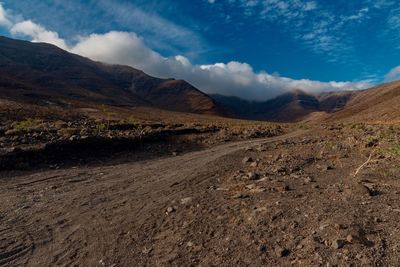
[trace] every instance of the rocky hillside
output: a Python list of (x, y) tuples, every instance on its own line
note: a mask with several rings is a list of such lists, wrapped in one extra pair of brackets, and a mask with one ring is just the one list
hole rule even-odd
[(149, 76), (143, 72), (130, 67), (109, 65), (87, 59), (67, 52), (53, 45), (29, 42), (0, 37), (0, 97), (20, 101), (42, 104), (58, 104), (67, 103), (72, 100), (84, 101), (121, 106), (149, 106), (176, 111), (212, 114), (219, 114), (220, 110), (212, 99), (186, 82), (170, 79), (160, 79)]
[(234, 97), (228, 97), (217, 95), (212, 96), (219, 104), (224, 106), (231, 116), (238, 116), (243, 118), (265, 120), (283, 122), (293, 122), (302, 120), (308, 118), (312, 113), (321, 112), (331, 113), (341, 109), (345, 106), (351, 95), (349, 92), (332, 93), (316, 96), (318, 95), (311, 95), (299, 90), (293, 92), (284, 94), (273, 99), (263, 102), (250, 102)]
[(381, 122), (388, 123), (400, 121), (400, 81), (385, 84), (369, 89), (352, 93), (352, 94), (345, 107), (345, 108), (329, 116), (328, 120), (335, 121), (339, 120), (352, 121), (375, 122)]

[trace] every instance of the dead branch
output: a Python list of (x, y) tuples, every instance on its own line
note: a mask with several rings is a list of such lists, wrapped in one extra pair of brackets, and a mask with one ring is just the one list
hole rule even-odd
[(354, 177), (356, 177), (361, 170), (371, 161), (373, 153), (371, 153), (367, 161), (365, 162), (357, 168), (355, 172)]

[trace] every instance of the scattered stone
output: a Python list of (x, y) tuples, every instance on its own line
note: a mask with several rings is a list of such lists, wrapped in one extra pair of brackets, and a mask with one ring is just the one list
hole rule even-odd
[(318, 228), (321, 230), (323, 230), (329, 226), (329, 224), (325, 224), (323, 225), (322, 225)]
[(341, 239), (338, 239), (333, 241), (331, 246), (335, 249), (339, 249), (343, 248), (346, 243), (346, 241)]
[(79, 136), (77, 135), (72, 135), (69, 139), (70, 141), (74, 141), (79, 140)]
[(379, 194), (379, 193), (376, 189), (376, 188), (375, 184), (369, 183), (363, 183), (365, 184), (361, 184), (366, 188), (367, 188), (368, 191), (370, 196), (375, 196)]
[(175, 152), (172, 152), (172, 156), (178, 156), (179, 153), (177, 151), (173, 151)]
[(273, 169), (274, 174), (275, 173), (277, 173), (283, 175), (287, 173), (287, 168), (283, 166), (279, 166)]
[(180, 201), (182, 205), (186, 205), (192, 202), (192, 197), (187, 197), (180, 200)]
[(258, 167), (258, 162), (252, 162), (250, 165), (250, 167), (254, 167), (252, 168)]
[(258, 152), (262, 152), (266, 151), (266, 148), (262, 146), (259, 146), (256, 148)]
[(259, 176), (258, 174), (253, 172), (249, 172), (247, 175), (247, 178), (250, 180), (256, 180), (260, 177)]
[(172, 207), (168, 207), (166, 210), (166, 213), (169, 214), (175, 211), (176, 210)]
[(365, 233), (362, 229), (357, 229), (359, 230), (355, 233), (349, 234), (346, 238), (346, 240), (350, 243), (359, 243), (370, 247), (374, 245), (374, 242), (371, 241), (366, 238)]
[(142, 252), (143, 254), (147, 254), (152, 253), (150, 252), (154, 249), (152, 248), (143, 248)]
[(234, 195), (233, 198), (236, 199), (242, 199), (249, 198), (249, 195), (240, 193), (238, 193)]
[(337, 223), (333, 225), (335, 226), (334, 227), (339, 230), (342, 230), (347, 228), (346, 225)]
[(353, 235), (349, 234), (346, 238), (346, 239), (349, 243), (353, 243), (357, 238)]
[(265, 245), (260, 245), (258, 250), (260, 251), (258, 252), (266, 252), (267, 248), (267, 246)]
[(189, 241), (188, 243), (187, 241), (187, 247), (192, 247), (194, 245), (193, 242)]
[(250, 157), (244, 157), (242, 161), (242, 163), (246, 163), (253, 162), (253, 159)]
[(255, 184), (248, 184), (250, 185), (246, 185), (245, 188), (251, 190), (253, 190), (257, 188), (257, 185)]
[(277, 256), (280, 257), (287, 257), (290, 253), (290, 251), (288, 249), (284, 248), (278, 247), (276, 251)]
[(314, 179), (310, 177), (306, 177), (305, 179), (304, 177), (304, 182), (307, 184), (315, 182), (315, 180)]
[(280, 186), (277, 188), (279, 192), (283, 192), (290, 191), (290, 189), (289, 185), (284, 185)]
[(362, 195), (373, 196), (373, 193), (370, 188), (366, 186), (363, 184), (359, 184), (355, 185), (355, 192), (360, 194)]

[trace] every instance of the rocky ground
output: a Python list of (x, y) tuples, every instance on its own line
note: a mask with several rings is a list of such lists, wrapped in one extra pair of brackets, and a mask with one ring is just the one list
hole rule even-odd
[(105, 117), (103, 113), (103, 118), (97, 119), (81, 115), (68, 119), (62, 116), (52, 118), (46, 117), (37, 117), (3, 118), (0, 122), (0, 168), (4, 170), (42, 168), (50, 167), (55, 168), (73, 164), (82, 164), (99, 161), (103, 164), (111, 157), (116, 158), (122, 153), (122, 158), (126, 157), (127, 153), (134, 157), (138, 156), (136, 152), (141, 152), (141, 158), (157, 157), (163, 155), (198, 149), (225, 142), (275, 136), (283, 133), (284, 129), (280, 126), (266, 123), (249, 125), (241, 125), (240, 121), (234, 124), (202, 123), (195, 123), (186, 121), (173, 123), (169, 122), (149, 121), (134, 119), (130, 117), (118, 120)]
[(265, 139), (250, 139), (243, 130), (237, 135), (227, 135), (227, 129), (220, 129), (201, 141), (205, 146), (162, 155), (158, 158), (128, 158), (123, 162), (110, 160), (107, 165), (79, 164), (75, 166), (62, 166), (55, 170), (48, 169), (0, 172), (0, 248), (0, 265), (51, 266), (58, 265), (81, 266), (214, 266), (396, 266), (400, 260), (400, 205), (399, 165), (400, 161), (400, 127), (387, 125), (337, 124), (321, 126), (296, 125), (287, 130), (289, 134)]
[[(314, 130), (301, 138), (280, 141), (257, 146), (229, 155), (230, 161), (235, 162), (227, 173), (218, 177), (207, 197), (202, 196), (196, 205), (207, 207), (207, 211), (191, 206), (195, 218), (185, 228), (185, 240), (191, 243), (181, 244), (189, 251), (195, 251), (198, 245), (201, 249), (195, 256), (185, 257), (181, 264), (191, 260), (201, 265), (282, 266), (397, 266), (399, 259), (399, 236), (400, 226), (399, 219), (400, 205), (399, 163), (400, 155), (398, 149), (399, 128), (357, 125), (345, 126), (338, 125)], [(180, 216), (172, 215), (169, 219), (170, 226), (177, 228), (179, 224), (177, 220)], [(202, 219), (205, 213), (210, 216), (208, 221)], [(183, 217), (189, 212), (177, 210)], [(205, 248), (213, 247), (213, 254)], [(214, 205), (209, 207), (211, 201)]]

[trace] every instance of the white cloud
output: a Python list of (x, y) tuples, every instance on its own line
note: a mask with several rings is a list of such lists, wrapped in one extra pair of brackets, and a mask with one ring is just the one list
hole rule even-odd
[(299, 89), (312, 93), (318, 93), (326, 91), (349, 90), (363, 89), (372, 85), (368, 81), (354, 82), (322, 82), (305, 79), (297, 80), (267, 73), (263, 71), (256, 73), (249, 64), (232, 61), (228, 63), (220, 63), (205, 65), (196, 65), (191, 63), (189, 59), (181, 55), (170, 57), (164, 57), (148, 47), (140, 37), (134, 33), (113, 31), (103, 34), (93, 34), (84, 37), (80, 37), (77, 43), (69, 46), (56, 32), (49, 31), (44, 27), (29, 20), (25, 20), (16, 23), (10, 27), (10, 33), (17, 36), (22, 35), (30, 37), (33, 42), (48, 42), (69, 51), (95, 60), (113, 64), (120, 64), (132, 66), (156, 77), (184, 79), (206, 93), (241, 97), (245, 99), (263, 101), (292, 90)]
[(300, 89), (312, 93), (319, 93), (325, 91), (350, 90), (362, 89), (372, 85), (367, 81), (357, 82), (322, 82), (309, 80), (305, 79), (301, 80), (296, 80), (269, 74), (265, 72), (255, 72), (249, 64), (232, 61), (226, 64), (220, 63), (205, 65), (194, 65), (185, 57), (180, 55), (167, 58), (154, 51), (147, 47), (143, 41), (135, 33), (117, 32), (111, 32), (104, 34), (93, 34), (80, 40), (77, 45), (71, 48), (70, 51), (96, 60), (114, 64), (125, 64), (142, 70), (151, 75), (164, 78), (168, 78), (173, 77), (179, 79), (184, 79), (191, 83), (206, 93), (236, 96), (250, 100), (265, 100), (295, 89)]
[(6, 11), (1, 4), (0, 2), (0, 26), (4, 26), (9, 27), (11, 25), (11, 21), (9, 20), (8, 15)]
[(390, 72), (385, 75), (385, 82), (391, 82), (396, 80), (400, 80), (400, 66), (396, 66), (398, 67), (393, 68)]
[(67, 49), (68, 48), (65, 41), (59, 37), (58, 33), (51, 31), (46, 30), (44, 27), (35, 23), (30, 20), (26, 20), (18, 23), (12, 26), (10, 30), (11, 34), (18, 36), (27, 36), (31, 38), (35, 42), (44, 42), (53, 44), (63, 49)]

